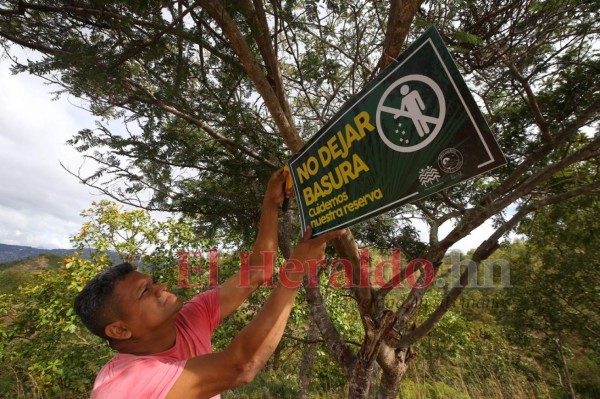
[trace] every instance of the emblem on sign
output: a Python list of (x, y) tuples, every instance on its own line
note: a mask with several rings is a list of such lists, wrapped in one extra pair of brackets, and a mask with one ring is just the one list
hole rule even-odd
[(438, 165), (441, 170), (446, 173), (454, 173), (462, 167), (463, 163), (463, 158), (461, 153), (457, 149), (451, 148), (447, 148), (440, 153), (438, 157)]
[(440, 175), (436, 168), (430, 167), (432, 166), (427, 166), (427, 167), (420, 170), (419, 175), (419, 180), (422, 185), (425, 186), (432, 184), (436, 182), (440, 179)]

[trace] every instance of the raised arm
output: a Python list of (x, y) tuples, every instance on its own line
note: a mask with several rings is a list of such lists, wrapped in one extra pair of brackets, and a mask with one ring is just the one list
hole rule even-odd
[[(257, 237), (248, 260), (250, 266), (249, 279), (244, 277), (241, 270), (224, 282), (219, 291), (220, 311), (221, 320), (233, 312), (265, 281), (271, 280), (273, 265), (269, 265), (269, 259), (275, 262), (278, 249), (278, 207), (283, 202), (284, 196), (291, 196), (290, 192), (284, 194), (283, 185), (289, 173), (280, 168), (271, 177), (268, 183), (266, 192), (263, 202)], [(253, 270), (252, 267), (261, 266)]]
[(286, 281), (291, 282), (288, 286), (278, 284), (254, 319), (236, 335), (227, 349), (221, 352), (205, 355), (188, 360), (182, 373), (168, 394), (167, 399), (184, 398), (209, 398), (224, 391), (252, 381), (274, 351), (281, 338), (303, 276), (309, 269), (307, 260), (319, 260), (323, 258), (326, 241), (343, 234), (343, 231), (334, 231), (309, 240), (310, 230), (293, 252), (291, 258), (296, 260), (286, 263)]

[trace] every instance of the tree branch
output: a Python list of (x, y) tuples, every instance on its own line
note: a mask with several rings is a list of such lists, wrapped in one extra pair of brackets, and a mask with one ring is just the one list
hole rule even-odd
[(405, 41), (414, 18), (423, 0), (391, 0), (390, 10), (387, 23), (383, 47), (382, 55), (379, 61), (378, 70), (382, 70), (387, 66), (392, 63), (399, 54)]
[(504, 208), (525, 194), (531, 192), (535, 187), (539, 187), (543, 183), (551, 178), (558, 172), (575, 163), (600, 156), (600, 136), (599, 136), (584, 147), (559, 161), (548, 165), (527, 178), (515, 186), (513, 192), (506, 196), (490, 204), (489, 207), (495, 211)]
[(323, 298), (321, 295), (319, 286), (315, 287), (307, 287), (305, 288), (310, 310), (314, 321), (316, 322), (322, 335), (325, 340), (328, 347), (347, 376), (351, 375), (356, 359), (356, 355), (347, 345), (337, 331), (326, 311)]
[(354, 239), (354, 238), (349, 230), (348, 233), (342, 236), (337, 238), (332, 241), (333, 247), (340, 258), (350, 261), (352, 270), (353, 288), (354, 297), (357, 303), (361, 315), (368, 315), (372, 314), (373, 294), (371, 286), (364, 286), (361, 282), (363, 274), (363, 267), (365, 267), (368, 274), (368, 265), (362, 265), (363, 259), (359, 254), (359, 250)]
[(143, 51), (144, 49), (157, 44), (160, 39), (166, 34), (182, 22), (186, 15), (190, 13), (194, 8), (198, 6), (199, 1), (197, 0), (184, 11), (168, 25), (155, 35), (150, 40), (143, 43), (138, 46), (131, 53), (122, 55), (116, 62), (109, 67), (109, 69), (114, 69)]
[(267, 80), (269, 81), (290, 124), (294, 124), (284, 87), (276, 53), (272, 43), (264, 7), (261, 0), (242, 0), (241, 5), (246, 12), (250, 20), (250, 26), (259, 51), (265, 63), (267, 71)]
[(72, 53), (57, 49), (26, 41), (14, 36), (9, 34), (4, 31), (0, 30), (0, 36), (21, 46), (35, 50), (39, 51), (44, 54), (48, 54), (58, 56), (74, 56), (74, 54)]
[[(446, 249), (464, 237), (475, 228), (482, 224), (489, 217), (505, 208), (520, 198), (526, 195), (541, 184), (547, 181), (564, 168), (577, 162), (596, 157), (600, 154), (600, 136), (584, 147), (565, 158), (559, 161), (546, 166), (524, 180), (512, 188), (512, 192), (505, 196), (497, 199), (493, 202), (486, 202), (493, 198), (489, 195), (484, 197), (479, 206), (469, 209), (459, 223), (440, 243), (439, 249)], [(509, 178), (514, 177), (514, 171)]]
[(230, 151), (231, 151), (231, 148), (235, 148), (247, 155), (277, 170), (278, 166), (250, 150), (232, 140), (222, 136), (206, 123), (165, 103), (158, 99), (144, 87), (140, 84), (131, 80), (127, 80), (127, 83), (131, 85), (134, 88), (142, 92), (146, 97), (138, 97), (137, 100), (151, 104), (152, 104), (169, 113), (193, 124), (201, 128), (210, 136)]
[(505, 59), (505, 64), (513, 76), (521, 85), (525, 91), (529, 106), (543, 138), (550, 147), (550, 148), (554, 148), (554, 140), (549, 130), (549, 125), (542, 114), (538, 101), (528, 81), (519, 71), (514, 64), (509, 60)]
[[(513, 185), (526, 174), (532, 167), (536, 163), (551, 152), (553, 148), (550, 144), (546, 143), (524, 160), (500, 185), (483, 199), (482, 203), (489, 203), (505, 194), (513, 189)], [(557, 145), (570, 137), (578, 131), (582, 127), (589, 123), (593, 119), (597, 118), (600, 111), (600, 101), (596, 101), (586, 109), (574, 120), (566, 124), (562, 130), (554, 137), (554, 144)]]
[[(570, 191), (548, 197), (530, 204), (523, 207), (509, 220), (493, 232), (492, 235), (477, 248), (473, 254), (471, 261), (477, 264), (486, 259), (498, 248), (498, 241), (503, 235), (511, 230), (528, 214), (548, 205), (555, 204), (585, 194), (590, 193), (600, 188), (600, 180)], [(404, 335), (398, 343), (398, 347), (406, 347), (411, 345), (430, 332), (452, 306), (458, 297), (468, 285), (469, 273), (468, 269), (461, 274), (460, 283), (446, 294), (441, 303), (435, 311), (431, 313), (427, 320), (418, 327)]]
[(293, 154), (300, 150), (303, 144), (298, 134), (294, 125), (288, 120), (275, 92), (269, 82), (236, 24), (236, 23), (218, 0), (199, 0), (200, 5), (211, 15), (223, 30), (230, 42), (234, 50), (238, 55), (249, 77), (254, 83), (257, 90), (263, 99), (284, 141)]

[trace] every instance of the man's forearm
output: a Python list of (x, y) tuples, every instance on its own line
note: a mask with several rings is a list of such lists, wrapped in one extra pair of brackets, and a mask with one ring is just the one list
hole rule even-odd
[[(186, 398), (191, 397), (208, 398), (224, 391), (252, 381), (274, 351), (282, 336), (298, 290), (279, 285), (273, 291), (255, 318), (243, 329), (238, 334), (224, 351), (191, 358), (187, 361), (184, 369), (174, 385), (169, 391), (168, 398)], [(292, 276), (293, 280), (298, 280), (302, 276)]]
[(243, 366), (241, 367), (247, 374), (241, 377), (245, 382), (250, 381), (264, 365), (273, 353), (281, 339), (297, 294), (298, 289), (287, 288), (279, 284), (273, 291), (261, 309), (251, 323), (241, 330), (232, 342), (229, 349)]
[[(249, 265), (258, 268), (254, 269), (252, 267), (250, 282), (255, 288), (261, 285), (264, 281), (266, 268), (272, 268), (275, 260), (278, 249), (278, 205), (266, 198), (263, 202), (258, 234), (249, 257)], [(268, 270), (268, 277), (272, 276), (272, 271)]]
[(219, 298), (221, 307), (221, 320), (236, 309), (261, 285), (265, 282), (270, 283), (272, 278), (274, 265), (276, 261), (278, 246), (278, 206), (285, 194), (282, 190), (286, 175), (282, 170), (274, 174), (269, 181), (266, 194), (263, 201), (257, 236), (251, 252), (243, 254), (241, 270), (227, 280), (221, 287)]

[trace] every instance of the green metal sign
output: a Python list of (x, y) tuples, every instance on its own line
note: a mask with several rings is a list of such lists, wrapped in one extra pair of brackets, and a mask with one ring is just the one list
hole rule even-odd
[(404, 204), (420, 199), (465, 180), (505, 164), (505, 158), (436, 29), (431, 27), (348, 103), (290, 160), (289, 165), (299, 206), (303, 231), (310, 225), (315, 235), (331, 230), (349, 226)]

